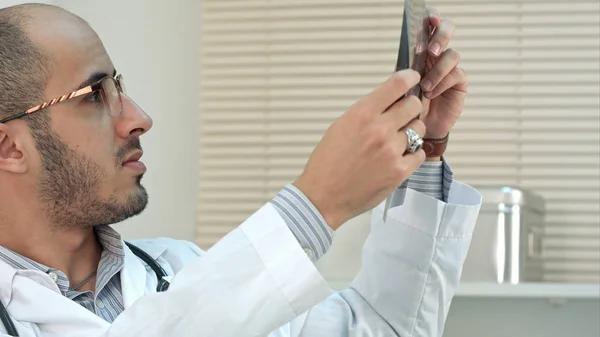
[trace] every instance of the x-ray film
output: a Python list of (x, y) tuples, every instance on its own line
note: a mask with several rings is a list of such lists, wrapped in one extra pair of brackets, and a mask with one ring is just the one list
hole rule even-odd
[[(410, 68), (421, 74), (421, 79), (425, 73), (429, 41), (431, 33), (429, 14), (424, 0), (405, 0), (404, 7), (401, 33), (396, 66), (396, 71)], [(383, 219), (385, 221), (387, 217), (387, 213), (389, 208), (398, 206), (403, 204), (408, 183), (404, 182), (386, 201), (384, 210)], [(406, 95), (400, 98), (401, 99), (408, 95), (413, 95), (422, 100), (422, 91), (420, 85), (417, 85), (408, 91)]]

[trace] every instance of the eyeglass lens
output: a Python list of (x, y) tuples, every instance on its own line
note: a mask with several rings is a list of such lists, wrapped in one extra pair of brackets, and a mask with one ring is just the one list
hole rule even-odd
[(107, 78), (102, 81), (102, 90), (103, 90), (107, 106), (109, 110), (111, 116), (115, 117), (120, 115), (122, 111), (122, 104), (121, 97), (120, 93), (124, 91), (124, 88), (122, 84), (122, 78), (120, 77), (116, 80), (112, 78)]

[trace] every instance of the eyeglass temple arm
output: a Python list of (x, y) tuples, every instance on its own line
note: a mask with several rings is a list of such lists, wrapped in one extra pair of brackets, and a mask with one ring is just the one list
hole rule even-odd
[(21, 112), (21, 113), (9, 116), (9, 117), (0, 120), (0, 123), (5, 123), (10, 121), (13, 120), (21, 118), (28, 114), (27, 112)]

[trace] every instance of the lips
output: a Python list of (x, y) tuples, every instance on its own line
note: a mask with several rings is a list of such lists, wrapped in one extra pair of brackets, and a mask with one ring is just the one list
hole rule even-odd
[(133, 170), (142, 173), (146, 172), (146, 168), (145, 164), (138, 160), (142, 157), (143, 152), (138, 150), (127, 157), (125, 161), (123, 163), (123, 167), (125, 167)]
[(126, 163), (136, 162), (140, 160), (143, 154), (143, 152), (138, 150), (139, 151), (136, 151), (127, 157), (125, 161), (124, 159), (123, 165), (128, 164)]

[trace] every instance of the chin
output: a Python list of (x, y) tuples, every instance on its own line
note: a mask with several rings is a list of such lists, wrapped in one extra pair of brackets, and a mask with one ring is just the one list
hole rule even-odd
[(146, 209), (148, 202), (148, 195), (146, 190), (141, 184), (131, 189), (127, 195), (114, 195), (108, 198), (90, 197), (90, 194), (77, 198), (73, 202), (65, 203), (58, 203), (56, 202), (48, 203), (47, 211), (49, 215), (53, 220), (54, 226), (58, 228), (72, 228), (93, 227), (99, 225), (109, 225), (119, 223), (140, 214)]
[(111, 215), (111, 223), (121, 222), (132, 217), (139, 215), (145, 210), (148, 204), (149, 200), (148, 194), (145, 188), (138, 182), (132, 191), (125, 197), (120, 199), (119, 201), (115, 200), (108, 203), (113, 205), (109, 207)]
[(147, 192), (144, 186), (138, 181), (136, 189), (129, 197), (126, 203), (130, 206), (135, 214), (131, 215), (133, 216), (137, 215), (143, 212), (146, 208), (149, 201), (149, 197)]

